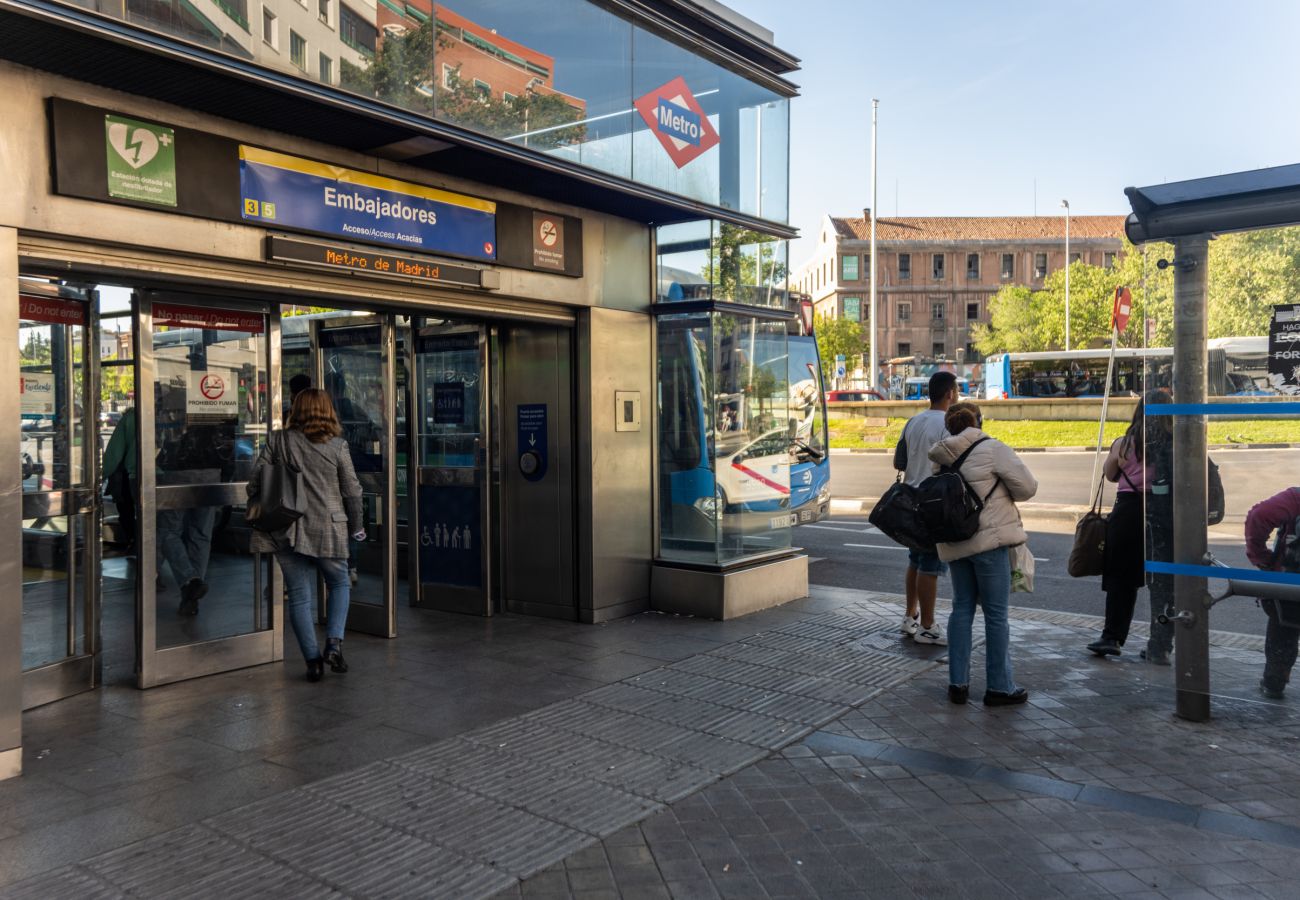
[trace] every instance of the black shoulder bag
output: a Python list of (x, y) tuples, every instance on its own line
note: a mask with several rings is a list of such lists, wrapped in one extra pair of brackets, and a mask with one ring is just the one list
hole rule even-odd
[(301, 469), (292, 462), (289, 454), (287, 431), (273, 432), (269, 440), (271, 461), (259, 463), (259, 489), (257, 494), (249, 499), (245, 518), (250, 526), (260, 531), (271, 533), (283, 532), (305, 514)]

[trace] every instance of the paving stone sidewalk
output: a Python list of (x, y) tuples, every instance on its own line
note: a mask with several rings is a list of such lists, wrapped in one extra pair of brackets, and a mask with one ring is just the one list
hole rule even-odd
[[(1213, 654), (1214, 721), (1198, 725), (1173, 718), (1172, 668), (1146, 665), (1132, 653), (1115, 660), (1096, 660), (1082, 650), (1099, 624), (1097, 619), (1027, 610), (1012, 618), (1016, 678), (1033, 692), (1031, 705), (1004, 710), (946, 702), (946, 670), (933, 668), (888, 690), (789, 747), (578, 852), (501, 896), (609, 898), (761, 898), (766, 897), (977, 898), (1095, 896), (1199, 899), (1300, 897), (1294, 870), (1300, 839), (1300, 720), (1289, 701), (1264, 701), (1255, 690), (1263, 654), (1249, 642), (1217, 634)], [(976, 651), (973, 695), (979, 696), (981, 655)]]

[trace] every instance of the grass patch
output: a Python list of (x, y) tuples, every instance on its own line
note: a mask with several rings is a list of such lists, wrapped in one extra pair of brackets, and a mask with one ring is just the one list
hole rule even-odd
[[(983, 427), (987, 433), (1013, 447), (1035, 448), (1042, 447), (1094, 447), (1097, 439), (1097, 423), (1077, 421), (1010, 420), (1002, 421), (987, 419)], [(1300, 421), (1259, 419), (1253, 420), (1210, 422), (1208, 429), (1208, 439), (1211, 444), (1300, 443)], [(906, 420), (902, 418), (890, 418), (884, 427), (866, 427), (864, 419), (848, 418), (830, 418), (829, 423), (831, 447), (846, 449), (884, 449), (896, 446)], [(1123, 434), (1127, 427), (1125, 422), (1107, 422), (1105, 445)]]

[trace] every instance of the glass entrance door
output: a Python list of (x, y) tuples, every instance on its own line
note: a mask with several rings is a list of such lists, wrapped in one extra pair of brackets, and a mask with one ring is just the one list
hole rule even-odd
[(349, 571), (353, 581), (348, 629), (385, 637), (396, 637), (396, 532), (397, 462), (395, 455), (395, 330), (392, 316), (344, 316), (314, 321), (312, 343), (317, 363), (316, 383), (329, 393), (340, 421), (363, 492), (366, 541), (350, 543)]
[(138, 294), (137, 412), (140, 471), (138, 594), (139, 686), (146, 687), (280, 659), (283, 654), (280, 575), (270, 556), (250, 552), (250, 530), (243, 521), (246, 482), (270, 428), (280, 425), (278, 388), (279, 316), (265, 305), (159, 292)]
[(484, 327), (418, 319), (413, 321), (409, 370), (412, 382), (411, 415), (406, 427), (411, 436), (413, 469), (408, 481), (417, 486), (408, 535), (412, 564), (412, 604), (422, 607), (491, 616), (492, 610), (488, 560), (491, 528), (487, 475), (490, 463), (488, 364), (488, 336)]
[(23, 707), (32, 708), (93, 687), (98, 682), (98, 492), (97, 397), (97, 350), (92, 350), (91, 337), (95, 332), (93, 291), (83, 291), (42, 279), (21, 279), (18, 347), (21, 370), (17, 405), (21, 420), (22, 536), (22, 631)]

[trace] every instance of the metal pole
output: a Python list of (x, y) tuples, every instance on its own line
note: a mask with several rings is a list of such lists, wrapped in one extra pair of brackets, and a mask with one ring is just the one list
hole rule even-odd
[(1065, 234), (1065, 351), (1071, 350), (1070, 327), (1071, 322), (1070, 309), (1070, 208), (1068, 200), (1062, 199), (1062, 205), (1065, 209), (1065, 221), (1066, 225)]
[(876, 257), (877, 185), (877, 112), (879, 103), (878, 99), (872, 99), (871, 171), (870, 249), (870, 289), (869, 312), (870, 365), (868, 382), (869, 388), (878, 389), (879, 355), (877, 325), (877, 273), (878, 267)]
[[(1174, 311), (1174, 401), (1180, 404), (1205, 404), (1207, 393), (1207, 236), (1181, 238), (1175, 242)], [(1206, 416), (1184, 413), (1175, 417), (1173, 429), (1173, 563), (1184, 565), (1204, 565), (1207, 546), (1207, 453)], [(1178, 614), (1175, 641), (1176, 715), (1192, 721), (1206, 721), (1210, 715), (1208, 591), (1204, 576), (1174, 575), (1175, 606)]]

